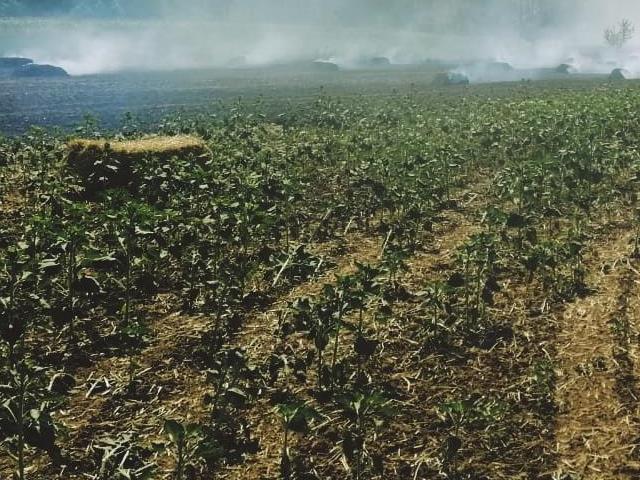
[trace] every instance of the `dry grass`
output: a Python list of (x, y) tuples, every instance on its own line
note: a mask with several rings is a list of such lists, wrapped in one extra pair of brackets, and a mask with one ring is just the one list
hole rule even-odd
[[(621, 288), (626, 282), (622, 280), (625, 259), (629, 253), (632, 236), (630, 232), (614, 237), (594, 251), (602, 253), (594, 259), (595, 268), (590, 271), (589, 282), (596, 290), (596, 294), (578, 300), (568, 306), (560, 321), (560, 331), (558, 335), (558, 354), (556, 398), (559, 409), (556, 430), (559, 475), (578, 475), (580, 479), (627, 478), (636, 478), (637, 467), (632, 458), (637, 446), (637, 434), (636, 411), (629, 412), (621, 401), (618, 390), (617, 371), (621, 366), (613, 355), (615, 349), (611, 323), (612, 315), (616, 317), (616, 304), (627, 295)], [(628, 470), (635, 473), (627, 475)]]
[(171, 136), (155, 136), (132, 140), (117, 141), (82, 139), (74, 139), (67, 143), (68, 151), (78, 153), (111, 152), (115, 155), (122, 156), (131, 156), (150, 155), (171, 156), (190, 153), (201, 154), (206, 153), (207, 149), (205, 142), (201, 139), (197, 137), (187, 135)]

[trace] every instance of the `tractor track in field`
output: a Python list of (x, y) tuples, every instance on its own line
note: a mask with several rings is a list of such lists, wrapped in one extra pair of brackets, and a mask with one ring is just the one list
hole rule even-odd
[(634, 415), (640, 400), (640, 394), (638, 390), (636, 366), (638, 362), (638, 316), (640, 312), (637, 299), (638, 295), (638, 280), (640, 276), (637, 259), (632, 256), (627, 256), (620, 261), (621, 272), (618, 277), (619, 291), (616, 308), (610, 315), (609, 324), (614, 340), (613, 352), (616, 382), (615, 387), (619, 400), (627, 414)]
[[(355, 270), (355, 262), (373, 262), (379, 258), (383, 241), (374, 237), (357, 235), (348, 240), (347, 252), (338, 259), (335, 267), (317, 278), (297, 286), (281, 297), (265, 312), (258, 312), (250, 317), (241, 332), (234, 338), (233, 345), (243, 349), (249, 362), (253, 364), (262, 364), (272, 353), (275, 341), (273, 335), (277, 330), (281, 313), (291, 301), (302, 296), (312, 296), (320, 293), (324, 285), (333, 281), (339, 276), (347, 275)], [(251, 406), (247, 416), (250, 425), (255, 436), (261, 440), (260, 451), (244, 464), (228, 468), (219, 474), (221, 478), (233, 478), (256, 479), (277, 478), (279, 474), (280, 452), (282, 433), (281, 421), (273, 411), (274, 406), (263, 396), (257, 400), (256, 404)]]
[[(152, 332), (151, 339), (144, 349), (133, 356), (144, 389), (131, 399), (122, 393), (127, 381), (128, 360), (120, 356), (93, 359), (92, 365), (75, 372), (76, 386), (72, 390), (64, 408), (55, 419), (63, 425), (64, 438), (63, 451), (70, 463), (69, 468), (62, 471), (43, 458), (33, 461), (39, 465), (34, 477), (44, 480), (81, 478), (88, 451), (103, 436), (113, 437), (121, 433), (134, 433), (140, 445), (148, 445), (163, 439), (162, 424), (164, 419), (173, 418), (189, 422), (199, 422), (207, 418), (208, 408), (203, 401), (205, 394), (211, 392), (211, 384), (190, 355), (209, 323), (203, 315), (186, 315), (175, 311), (175, 299), (159, 296), (145, 307), (149, 321), (148, 328)], [(277, 297), (266, 311), (251, 311), (241, 330), (233, 336), (232, 344), (246, 350), (249, 361), (260, 360), (260, 352), (272, 346), (274, 326), (271, 322), (277, 318), (277, 312), (291, 300), (300, 296), (318, 294), (325, 283), (332, 281), (336, 276), (348, 274), (355, 268), (355, 261), (372, 261), (380, 255), (382, 241), (354, 230), (341, 240), (343, 253), (330, 269), (319, 276), (298, 285)], [(173, 461), (165, 455), (157, 460), (161, 478), (169, 478)], [(267, 428), (266, 439), (271, 434)]]
[[(413, 355), (413, 350), (417, 343), (413, 337), (412, 319), (418, 307), (413, 299), (396, 301), (393, 305), (393, 320), (378, 327), (378, 336), (384, 339), (382, 356), (374, 361), (369, 372), (375, 384), (386, 385), (397, 394), (399, 416), (394, 428), (384, 429), (379, 433), (384, 452), (374, 451), (374, 455), (381, 453), (385, 458), (384, 473), (374, 477), (382, 479), (390, 478), (399, 479), (412, 478), (414, 470), (407, 467), (415, 461), (415, 451), (427, 434), (427, 429), (416, 440), (416, 414), (420, 396), (421, 373), (419, 369), (407, 369), (407, 359)], [(446, 221), (435, 235), (428, 249), (420, 252), (407, 261), (408, 271), (400, 277), (400, 284), (409, 292), (419, 292), (428, 281), (438, 279), (445, 281), (455, 260), (456, 250), (481, 229), (479, 218), (474, 218), (474, 213), (482, 211), (483, 204), (474, 197), (463, 210), (450, 212)], [(316, 459), (321, 478), (347, 478), (348, 471), (339, 446), (324, 438), (314, 438), (309, 442), (306, 438), (299, 448), (300, 453), (310, 449), (316, 452), (326, 452), (326, 457)], [(327, 422), (332, 424), (325, 433), (334, 435), (347, 427), (342, 418), (330, 411)], [(349, 343), (343, 340), (342, 345), (350, 348)], [(367, 322), (373, 323), (370, 317)]]
[(613, 312), (609, 322), (615, 340), (614, 355), (616, 386), (616, 394), (622, 406), (625, 415), (630, 424), (629, 435), (622, 440), (629, 448), (629, 455), (625, 463), (618, 468), (618, 473), (629, 478), (640, 478), (640, 347), (640, 274), (637, 253), (635, 251), (622, 262), (623, 273), (619, 278), (621, 292), (618, 301), (617, 310)]
[[(277, 330), (281, 315), (289, 302), (303, 296), (313, 296), (319, 294), (325, 284), (334, 282), (337, 278), (355, 272), (356, 262), (376, 264), (380, 260), (381, 250), (385, 238), (369, 238), (360, 238), (360, 243), (349, 247), (349, 253), (339, 258), (335, 268), (313, 281), (299, 286), (290, 291), (267, 312), (253, 317), (236, 339), (236, 345), (245, 346), (250, 362), (263, 363), (274, 351), (274, 334)], [(460, 209), (443, 213), (444, 219), (430, 236), (430, 244), (407, 261), (408, 269), (401, 277), (401, 283), (420, 284), (428, 275), (436, 275), (449, 264), (457, 247), (463, 244), (470, 236), (479, 231), (477, 218), (471, 219), (474, 213), (480, 212), (483, 205), (479, 195), (466, 190), (466, 198)], [(261, 450), (244, 464), (229, 468), (220, 474), (221, 478), (258, 480), (279, 478), (283, 429), (281, 421), (274, 411), (274, 406), (268, 398), (261, 398), (250, 410), (247, 415), (255, 433), (262, 439)], [(294, 436), (291, 449), (304, 452), (312, 448), (314, 453), (324, 452), (328, 458), (333, 458), (335, 445), (308, 445), (302, 437)], [(308, 394), (308, 387), (313, 383), (310, 377), (304, 385), (296, 385), (291, 392), (305, 398)], [(324, 424), (334, 421), (333, 412), (321, 412), (325, 417)], [(386, 361), (380, 368), (391, 371), (395, 368)], [(348, 347), (348, 341), (341, 341), (341, 355)], [(302, 344), (286, 345), (294, 350), (301, 348)], [(487, 188), (485, 182), (474, 190)], [(316, 458), (320, 463), (327, 458)], [(343, 331), (345, 337), (351, 334)]]
[[(41, 480), (84, 478), (85, 468), (92, 469), (89, 458), (91, 449), (107, 438), (116, 438), (121, 434), (133, 434), (134, 441), (141, 445), (147, 445), (162, 438), (162, 421), (167, 418), (182, 417), (189, 421), (197, 421), (196, 416), (191, 414), (197, 412), (205, 382), (186, 353), (206, 326), (206, 320), (200, 316), (186, 316), (171, 312), (170, 302), (163, 296), (158, 296), (147, 312), (152, 338), (146, 346), (132, 357), (135, 364), (137, 386), (133, 394), (127, 392), (129, 361), (125, 356), (113, 356), (101, 359), (96, 357), (91, 365), (75, 372), (76, 386), (71, 390), (64, 407), (55, 418), (62, 426), (62, 445), (67, 467), (62, 470), (40, 460), (41, 476)], [(176, 355), (181, 345), (183, 349), (183, 356)]]
[(625, 230), (619, 231), (592, 246), (591, 268), (587, 278), (587, 284), (594, 292), (569, 304), (557, 318), (556, 359), (556, 402), (559, 409), (556, 421), (557, 478), (600, 479), (638, 479), (640, 464), (637, 451), (640, 433), (638, 402), (638, 320), (640, 313), (638, 298), (640, 277), (631, 257), (633, 234)]

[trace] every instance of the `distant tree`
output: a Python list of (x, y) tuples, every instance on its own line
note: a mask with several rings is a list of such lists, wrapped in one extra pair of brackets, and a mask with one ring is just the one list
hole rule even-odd
[(100, 17), (105, 18), (117, 16), (123, 13), (122, 9), (118, 0), (94, 0), (88, 1), (76, 1), (74, 6), (69, 13), (76, 16), (85, 17)]
[(622, 19), (618, 25), (610, 27), (605, 30), (604, 37), (607, 44), (612, 47), (618, 48), (622, 48), (626, 43), (632, 39), (635, 33), (635, 25), (628, 19)]
[(73, 5), (74, 0), (62, 0), (47, 2), (36, 0), (0, 0), (0, 16), (42, 16), (53, 15), (63, 13)]

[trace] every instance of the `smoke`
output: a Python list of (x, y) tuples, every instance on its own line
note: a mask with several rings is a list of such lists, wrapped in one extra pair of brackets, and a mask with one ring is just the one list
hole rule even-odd
[[(637, 54), (640, 36), (640, 2), (633, 0), (451, 0), (445, 2), (434, 0), (247, 0), (161, 0), (128, 2), (109, 0), (78, 0), (64, 15), (45, 19), (0, 19), (0, 55), (28, 56), (39, 62), (59, 65), (76, 75), (135, 70), (167, 70), (212, 67), (260, 66), (320, 59), (334, 62), (345, 68), (356, 68), (372, 57), (386, 57), (395, 64), (413, 64), (435, 59), (466, 64), (476, 61), (506, 62), (519, 69), (553, 67), (566, 62), (582, 73), (606, 73), (619, 66), (640, 77), (640, 61)], [(628, 18), (639, 26), (636, 37), (622, 49), (606, 48), (602, 32), (623, 18)], [(101, 20), (86, 17), (91, 11), (101, 12)], [(102, 2), (100, 7), (89, 5), (92, 1)]]

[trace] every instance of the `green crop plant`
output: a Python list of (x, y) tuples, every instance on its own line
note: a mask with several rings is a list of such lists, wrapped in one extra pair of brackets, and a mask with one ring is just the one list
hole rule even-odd
[[(26, 319), (19, 309), (19, 292), (22, 282), (28, 278), (29, 273), (20, 270), (22, 265), (19, 247), (9, 249), (4, 267), (8, 297), (2, 299), (2, 338), (8, 347), (9, 351), (7, 364), (4, 368), (5, 372), (9, 372), (9, 378), (4, 378), (9, 384), (7, 395), (14, 407), (8, 406), (9, 420), (14, 427), (15, 433), (15, 445), (16, 479), (25, 480), (25, 425), (28, 409), (26, 404), (29, 390), (29, 381), (24, 343), (24, 336), (27, 330)], [(3, 397), (4, 405), (8, 403)]]
[[(197, 426), (170, 424), (171, 450), (182, 479), (233, 475), (251, 464), (258, 446), (282, 453), (282, 474), (298, 478), (430, 478), (535, 476), (553, 470), (555, 457), (536, 450), (536, 462), (522, 454), (549, 437), (542, 427), (555, 421), (553, 372), (555, 325), (549, 324), (576, 295), (590, 294), (585, 284), (599, 264), (598, 248), (626, 228), (636, 228), (640, 127), (640, 94), (632, 82), (605, 86), (600, 80), (566, 79), (567, 84), (527, 82), (425, 91), (416, 85), (379, 95), (379, 73), (371, 76), (357, 96), (323, 94), (312, 100), (220, 101), (193, 115), (184, 110), (163, 118), (126, 118), (113, 142), (157, 133), (199, 135), (208, 146), (204, 156), (140, 154), (132, 164), (123, 189), (89, 193), (82, 177), (67, 160), (66, 133), (33, 128), (21, 136), (0, 138), (0, 343), (2, 418), (3, 445), (17, 460), (0, 461), (0, 476), (10, 478), (23, 450), (24, 475), (37, 477), (136, 478), (156, 459), (146, 443), (149, 412), (169, 412), (177, 395), (201, 394)], [(67, 423), (75, 415), (81, 427), (57, 438), (71, 458), (63, 465), (40, 458), (56, 430), (49, 418)], [(302, 408), (318, 407), (327, 417), (312, 428), (313, 438), (299, 438), (309, 455), (301, 455), (293, 436)], [(379, 389), (402, 405), (402, 416), (383, 430), (370, 394)], [(274, 404), (294, 404), (282, 413), (285, 441), (274, 449), (261, 422)], [(95, 158), (93, 182), (119, 168), (106, 150)], [(200, 444), (225, 445), (222, 462), (196, 453)], [(75, 133), (88, 138), (104, 137), (97, 124), (90, 120)], [(435, 410), (450, 392), (471, 402)], [(492, 400), (475, 401), (488, 392), (507, 398), (514, 411)], [(99, 425), (94, 422), (94, 404), (101, 404)], [(640, 233), (630, 232), (637, 255)], [(412, 460), (422, 453), (429, 459), (419, 466)], [(138, 404), (147, 413), (129, 417)], [(124, 397), (116, 379), (130, 388)], [(9, 93), (22, 84), (8, 82)], [(126, 422), (126, 433), (114, 431)]]
[(34, 287), (36, 274), (28, 269), (30, 262), (25, 254), (29, 246), (22, 242), (18, 245), (7, 250), (0, 279), (3, 289), (9, 296), (0, 298), (0, 346), (7, 348), (8, 354), (0, 372), (0, 403), (3, 407), (0, 413), (0, 428), (6, 436), (6, 441), (10, 449), (10, 455), (15, 461), (16, 466), (15, 475), (18, 480), (26, 480), (26, 453), (28, 445), (46, 451), (54, 462), (60, 462), (60, 451), (56, 444), (56, 430), (49, 411), (53, 408), (45, 387), (46, 373), (44, 369), (36, 365), (31, 357), (26, 339), (33, 329), (34, 320), (40, 301), (39, 297), (34, 293), (27, 294), (27, 290)]
[(82, 226), (86, 212), (82, 206), (67, 207), (67, 215), (63, 218), (57, 245), (60, 254), (58, 259), (62, 272), (62, 278), (61, 285), (64, 292), (64, 297), (61, 302), (54, 304), (53, 309), (53, 320), (55, 324), (68, 326), (72, 340), (76, 340), (77, 334), (75, 327), (80, 292), (77, 291), (80, 271), (82, 266), (83, 252), (87, 248), (89, 239)]
[(461, 285), (452, 285), (458, 287), (463, 287), (463, 299), (466, 324), (471, 326), (473, 322), (483, 319), (486, 314), (486, 302), (498, 288), (494, 275), (498, 265), (498, 259), (494, 237), (489, 234), (479, 234), (472, 237), (459, 251), (459, 261), (462, 271), (458, 274)]
[(213, 362), (212, 368), (207, 371), (209, 381), (214, 384), (213, 392), (209, 397), (209, 402), (211, 406), (212, 418), (214, 418), (220, 406), (228, 404), (238, 407), (244, 406), (249, 401), (249, 395), (243, 388), (243, 384), (248, 385), (252, 379), (252, 369), (247, 363), (247, 359), (241, 350), (235, 349), (228, 349), (220, 351)]
[(364, 463), (367, 448), (366, 443), (370, 434), (383, 425), (385, 421), (391, 418), (395, 413), (392, 407), (392, 402), (377, 392), (369, 393), (356, 392), (341, 399), (343, 410), (349, 421), (349, 427), (345, 430), (342, 442), (342, 449), (345, 456), (352, 466), (353, 474), (353, 480), (359, 480), (370, 477)]
[(570, 290), (574, 293), (579, 293), (584, 292), (586, 288), (585, 277), (586, 274), (584, 266), (584, 250), (587, 237), (583, 229), (582, 221), (578, 215), (576, 215), (573, 226), (570, 231), (565, 245), (567, 258), (570, 263), (571, 271), (571, 281)]
[(134, 359), (134, 348), (141, 343), (147, 331), (143, 321), (136, 309), (135, 300), (139, 292), (135, 281), (137, 269), (142, 270), (145, 263), (143, 243), (153, 236), (153, 232), (148, 230), (152, 215), (147, 207), (129, 200), (125, 197), (114, 197), (114, 203), (122, 202), (121, 208), (114, 214), (108, 214), (106, 219), (112, 226), (112, 230), (118, 249), (115, 256), (117, 260), (121, 277), (115, 280), (120, 289), (121, 305), (119, 311), (119, 333), (123, 339), (128, 358), (128, 392), (133, 391), (137, 366)]
[(332, 377), (332, 386), (334, 388), (338, 379), (337, 370), (337, 365), (340, 337), (343, 326), (344, 326), (343, 319), (346, 313), (358, 304), (358, 297), (354, 293), (354, 286), (355, 282), (353, 277), (340, 277), (335, 287), (331, 286), (326, 286), (324, 290), (325, 297), (328, 297), (331, 307), (333, 308), (332, 317), (334, 321), (333, 334), (334, 335), (330, 370)]
[(193, 472), (198, 462), (203, 461), (211, 461), (220, 457), (223, 453), (223, 449), (210, 439), (208, 439), (202, 426), (198, 424), (188, 423), (182, 423), (176, 420), (165, 420), (163, 429), (170, 442), (169, 447), (176, 460), (176, 464), (173, 474), (174, 480), (184, 480), (189, 478), (193, 478), (193, 473), (188, 474), (187, 472)]
[(392, 240), (392, 235), (390, 231), (383, 248), (381, 264), (382, 266), (388, 274), (388, 284), (394, 289), (398, 287), (398, 278), (401, 272), (406, 271), (408, 269), (406, 261), (409, 257), (409, 252), (406, 248)]
[(280, 477), (284, 480), (291, 480), (294, 474), (292, 466), (292, 454), (290, 450), (290, 437), (292, 432), (296, 432), (303, 433), (307, 431), (310, 422), (318, 417), (318, 413), (308, 405), (300, 403), (288, 403), (286, 404), (281, 404), (276, 407), (276, 411), (281, 417), (283, 428), (283, 437), (281, 450)]

